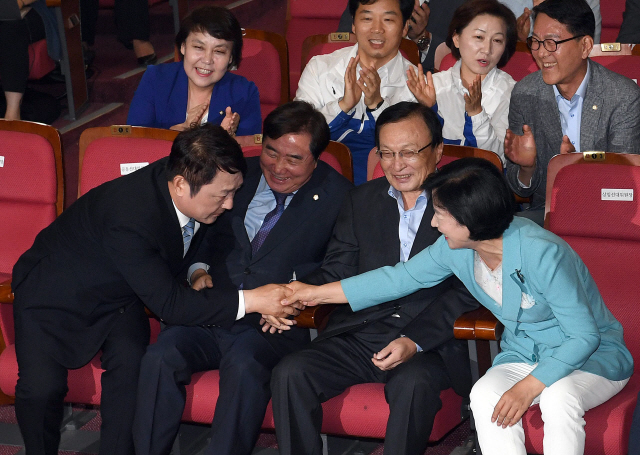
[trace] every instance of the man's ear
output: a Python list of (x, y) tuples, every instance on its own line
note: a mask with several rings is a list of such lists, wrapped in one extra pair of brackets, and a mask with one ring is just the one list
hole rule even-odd
[(585, 59), (589, 57), (590, 53), (593, 48), (594, 44), (593, 37), (592, 37), (588, 35), (583, 37), (582, 37), (580, 42), (582, 47), (582, 59)]
[(405, 38), (407, 37), (410, 25), (410, 20), (411, 19), (407, 20), (404, 26), (402, 34), (403, 38)]
[(443, 154), (443, 149), (444, 143), (440, 143), (436, 148), (435, 150), (436, 156), (436, 164), (437, 164), (441, 161)]
[(190, 197), (190, 187), (185, 178), (181, 175), (176, 175), (172, 180), (173, 187), (176, 195), (181, 198), (185, 197)]

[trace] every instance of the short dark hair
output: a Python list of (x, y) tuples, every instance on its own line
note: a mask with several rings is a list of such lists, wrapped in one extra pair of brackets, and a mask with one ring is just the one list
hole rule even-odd
[(323, 114), (316, 110), (311, 104), (301, 101), (292, 101), (276, 108), (265, 118), (263, 126), (263, 136), (275, 140), (286, 134), (301, 134), (305, 133), (311, 136), (310, 149), (313, 159), (317, 161), (321, 153), (325, 150), (329, 143), (330, 139), (330, 131)]
[(428, 176), (423, 187), (431, 195), (434, 206), (446, 210), (460, 224), (466, 226), (470, 233), (469, 239), (476, 241), (495, 239), (501, 236), (513, 220), (515, 200), (513, 194), (507, 184), (503, 175), (496, 166), (486, 160), (479, 158), (463, 158), (454, 161), (442, 167), (439, 171)]
[(385, 125), (391, 123), (395, 123), (415, 116), (421, 118), (424, 122), (431, 134), (432, 140), (432, 146), (438, 146), (443, 142), (442, 127), (435, 112), (430, 108), (415, 102), (403, 101), (390, 106), (381, 113), (376, 122), (375, 129), (375, 144), (378, 149), (380, 144), (379, 137), (381, 128)]
[(191, 33), (206, 33), (215, 38), (232, 42), (231, 59), (229, 63), (229, 70), (233, 67), (238, 68), (240, 65), (242, 57), (243, 35), (242, 29), (237, 19), (228, 9), (218, 6), (206, 5), (193, 10), (185, 17), (181, 23), (180, 29), (174, 40), (182, 59), (181, 47), (186, 41), (188, 37)]
[(574, 36), (587, 35), (593, 38), (595, 34), (595, 19), (594, 14), (591, 8), (585, 0), (547, 0), (532, 9), (532, 16), (534, 21), (538, 14), (544, 14), (566, 26), (567, 30)]
[[(399, 6), (403, 19), (403, 23), (406, 23), (411, 17), (414, 6), (414, 0), (398, 0)], [(352, 21), (355, 20), (355, 15), (357, 10), (360, 5), (367, 5), (375, 3), (378, 0), (349, 0), (349, 11), (352, 17)]]
[(457, 59), (461, 58), (459, 50), (453, 43), (453, 36), (456, 34), (460, 35), (473, 19), (481, 15), (489, 15), (503, 20), (506, 27), (505, 48), (500, 60), (497, 65), (500, 68), (505, 65), (516, 51), (517, 35), (517, 27), (515, 15), (508, 7), (496, 0), (472, 0), (462, 4), (455, 12), (449, 26), (446, 44), (451, 50), (452, 55)]
[(233, 174), (240, 172), (245, 175), (247, 167), (240, 145), (221, 127), (208, 122), (203, 125), (197, 125), (179, 134), (174, 140), (166, 167), (166, 175), (169, 182), (177, 175), (182, 175), (189, 185), (191, 197), (195, 196), (200, 190), (202, 186), (211, 183), (218, 170)]

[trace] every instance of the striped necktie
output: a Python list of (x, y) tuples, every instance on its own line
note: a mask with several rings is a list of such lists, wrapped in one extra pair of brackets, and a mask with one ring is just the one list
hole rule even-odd
[(255, 255), (266, 239), (273, 227), (275, 226), (285, 209), (285, 204), (286, 198), (292, 193), (279, 193), (272, 190), (276, 200), (276, 207), (266, 215), (262, 224), (262, 225), (251, 242), (252, 250), (252, 255)]
[(190, 218), (187, 224), (182, 227), (183, 239), (183, 243), (184, 247), (183, 256), (185, 256), (188, 250), (194, 233), (195, 223), (194, 218)]

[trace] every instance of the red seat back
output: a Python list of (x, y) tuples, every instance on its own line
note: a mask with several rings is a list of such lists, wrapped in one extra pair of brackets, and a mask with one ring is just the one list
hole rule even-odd
[[(547, 194), (548, 205), (547, 228), (567, 241), (581, 257), (591, 273), (608, 308), (623, 325), (625, 341), (634, 358), (640, 358), (640, 313), (637, 308), (640, 294), (640, 225), (640, 207), (638, 200), (640, 193), (640, 156), (608, 154), (609, 162), (599, 163), (585, 163), (579, 154), (555, 156), (549, 163)], [(625, 195), (633, 200), (610, 200), (611, 196), (619, 198)], [(636, 362), (635, 369), (640, 368), (640, 364)], [(621, 159), (628, 163), (622, 164)]]
[[(49, 126), (30, 122), (1, 120), (0, 125), (0, 210), (2, 221), (0, 225), (0, 283), (9, 280), (15, 263), (24, 252), (31, 247), (37, 234), (46, 227), (62, 212), (64, 199), (64, 188), (61, 143), (58, 131)], [(0, 327), (5, 342), (12, 342), (14, 335), (12, 313), (12, 305), (0, 305)]]
[(40, 79), (55, 69), (55, 61), (49, 57), (47, 49), (46, 40), (43, 39), (29, 45), (29, 80), (35, 80)]
[(601, 43), (607, 43), (616, 42), (622, 23), (623, 18), (622, 15), (625, 9), (625, 0), (606, 0), (600, 3), (600, 9), (602, 20)]
[(258, 30), (244, 29), (242, 60), (239, 69), (232, 71), (255, 83), (259, 91), (262, 117), (263, 119), (276, 107), (287, 102), (289, 95), (289, 83), (287, 45), (285, 38), (281, 35), (275, 33)]
[(323, 1), (321, 7), (316, 0), (289, 0), (289, 18), (286, 31), (286, 39), (289, 46), (289, 58), (290, 66), (289, 70), (291, 91), (289, 97), (294, 98), (301, 72), (301, 57), (302, 43), (307, 36), (318, 34), (326, 34), (337, 31), (340, 18), (347, 4), (344, 0), (329, 0)]
[[(175, 131), (141, 127), (117, 126), (115, 127), (107, 127), (89, 128), (82, 133), (80, 140), (80, 172), (78, 188), (79, 196), (104, 183), (131, 172), (170, 154), (173, 139), (179, 133)], [(124, 135), (112, 134), (112, 128), (128, 128), (131, 133)]]
[(640, 56), (636, 55), (598, 55), (589, 57), (594, 61), (604, 66), (610, 70), (634, 80), (637, 84), (640, 80)]

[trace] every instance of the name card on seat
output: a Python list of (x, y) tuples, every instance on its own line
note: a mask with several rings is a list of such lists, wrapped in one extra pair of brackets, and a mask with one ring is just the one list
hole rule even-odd
[(634, 199), (633, 195), (634, 191), (633, 189), (611, 189), (601, 188), (601, 200), (616, 201), (633, 201)]
[(142, 162), (140, 163), (121, 163), (120, 166), (121, 175), (126, 175), (138, 170), (150, 164), (148, 163), (150, 162)]

